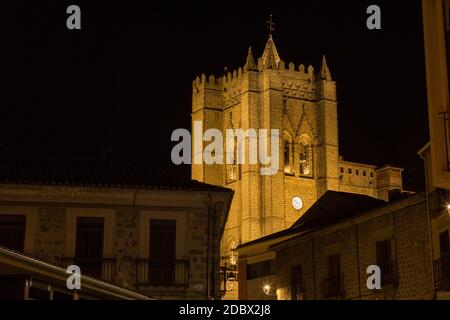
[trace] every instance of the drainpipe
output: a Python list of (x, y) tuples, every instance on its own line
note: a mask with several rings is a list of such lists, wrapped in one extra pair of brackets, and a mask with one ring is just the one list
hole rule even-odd
[(358, 285), (358, 289), (359, 297), (360, 301), (362, 297), (361, 286), (361, 272), (360, 267), (361, 269), (360, 258), (360, 240), (359, 225), (357, 224), (355, 224), (356, 231), (356, 235), (357, 255), (357, 263)]
[(218, 214), (218, 210), (220, 210), (220, 207), (221, 203), (215, 203), (214, 206), (212, 224), (212, 250), (211, 257), (212, 255), (211, 283), (211, 288), (212, 296), (216, 299), (215, 293), (216, 291), (216, 280), (215, 276), (216, 272), (216, 264), (215, 266), (216, 260), (215, 254), (216, 236), (216, 232), (215, 234), (216, 226), (216, 217)]
[(435, 284), (434, 273), (434, 254), (433, 241), (433, 237), (431, 219), (429, 192), (428, 172), (427, 169), (427, 161), (425, 157), (421, 154), (419, 154), (420, 158), (424, 161), (425, 177), (425, 187), (427, 214), (428, 219), (429, 221), (428, 226), (430, 237), (431, 260), (431, 270), (432, 286), (434, 295), (434, 299), (436, 299), (436, 292), (434, 282)]
[(316, 287), (316, 274), (315, 257), (315, 244), (314, 237), (311, 241), (312, 245), (312, 259), (313, 283), (313, 294), (314, 300), (317, 300)]

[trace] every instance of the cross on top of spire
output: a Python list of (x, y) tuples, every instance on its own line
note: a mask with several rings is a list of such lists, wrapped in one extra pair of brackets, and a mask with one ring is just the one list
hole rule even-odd
[(273, 31), (275, 31), (275, 25), (277, 25), (273, 22), (272, 18), (272, 14), (271, 13), (268, 21), (266, 21), (268, 30), (269, 30), (269, 35), (271, 36)]

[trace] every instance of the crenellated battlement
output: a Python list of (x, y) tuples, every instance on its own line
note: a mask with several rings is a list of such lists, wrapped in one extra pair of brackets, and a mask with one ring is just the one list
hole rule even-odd
[[(194, 94), (204, 92), (207, 90), (214, 95), (219, 94), (222, 98), (225, 106), (232, 105), (238, 102), (240, 94), (248, 88), (247, 83), (253, 79), (252, 87), (257, 89), (258, 76), (270, 71), (279, 75), (276, 86), (283, 90), (285, 97), (299, 98), (313, 101), (314, 100), (325, 98), (335, 100), (335, 87), (324, 55), (320, 68), (316, 69), (310, 64), (307, 66), (303, 63), (296, 65), (292, 62), (286, 63), (280, 58), (275, 45), (271, 36), (270, 36), (263, 53), (256, 64), (251, 47), (249, 48), (244, 66), (230, 71), (225, 70), (225, 74), (219, 77), (212, 75), (206, 76), (204, 73), (193, 81), (193, 90)], [(249, 74), (257, 75), (251, 79)]]
[(231, 71), (233, 72), (228, 72), (224, 75), (217, 78), (213, 75), (206, 76), (203, 73), (201, 77), (197, 77), (193, 82), (193, 88), (198, 90), (205, 89), (209, 89), (222, 91), (225, 89), (231, 88), (237, 85), (240, 85), (242, 81), (244, 76), (248, 71), (240, 67), (236, 70)]
[[(286, 66), (284, 61), (280, 59), (273, 67), (267, 68), (262, 56), (258, 60), (258, 64), (253, 66), (249, 65), (249, 60), (253, 60), (253, 57), (248, 57), (247, 62), (244, 66), (229, 72), (217, 78), (213, 75), (209, 75), (208, 78), (204, 73), (193, 81), (193, 88), (197, 91), (204, 89), (209, 89), (223, 91), (238, 85), (240, 85), (245, 76), (250, 72), (257, 72), (261, 73), (269, 69), (278, 71), (283, 78), (287, 78), (286, 81), (293, 80), (303, 80), (312, 82), (322, 80), (332, 81), (330, 73), (324, 56), (323, 59), (322, 65), (318, 72), (315, 72), (315, 68), (311, 65), (306, 66), (302, 63), (297, 66), (292, 62), (291, 62)], [(251, 54), (251, 48), (248, 53)]]

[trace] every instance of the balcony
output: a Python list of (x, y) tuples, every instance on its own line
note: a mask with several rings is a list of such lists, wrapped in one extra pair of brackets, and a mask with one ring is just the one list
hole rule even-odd
[(136, 286), (160, 286), (183, 287), (188, 287), (189, 283), (189, 260), (162, 260), (140, 259), (136, 259)]
[(80, 267), (81, 273), (83, 275), (94, 277), (103, 281), (111, 283), (115, 283), (116, 279), (116, 258), (84, 258), (66, 257), (62, 257), (61, 260), (61, 265), (65, 268), (71, 265), (76, 265)]
[(450, 291), (450, 254), (446, 254), (446, 255), (441, 256), (441, 258), (434, 261), (434, 273), (435, 287), (437, 291)]
[(332, 277), (322, 280), (321, 286), (322, 288), (322, 294), (325, 299), (330, 298), (341, 298), (345, 296), (344, 285), (344, 277), (343, 275), (335, 277)]
[(295, 284), (297, 285), (292, 285), (291, 290), (291, 300), (306, 300), (306, 288), (304, 284)]

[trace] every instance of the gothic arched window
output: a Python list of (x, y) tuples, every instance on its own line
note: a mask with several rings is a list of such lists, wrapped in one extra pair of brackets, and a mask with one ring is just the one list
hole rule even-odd
[(231, 266), (235, 266), (237, 263), (237, 252), (234, 251), (234, 248), (235, 250), (237, 246), (235, 241), (233, 240), (232, 240), (229, 246), (229, 261)]
[(233, 149), (231, 156), (230, 154), (232, 160), (231, 160), (229, 164), (227, 161), (227, 182), (230, 183), (234, 181), (239, 180), (238, 179), (240, 175), (240, 164), (238, 164), (238, 142), (236, 136), (234, 139), (234, 147), (229, 149)]
[(300, 175), (305, 176), (312, 176), (313, 174), (313, 148), (309, 139), (304, 138), (300, 140), (299, 147), (299, 171)]
[(307, 145), (302, 145), (301, 143), (300, 148), (300, 174), (303, 175), (312, 176), (312, 157), (311, 146)]
[(283, 158), (284, 160), (284, 173), (287, 174), (293, 174), (292, 155), (292, 144), (289, 140), (285, 139), (284, 140)]

